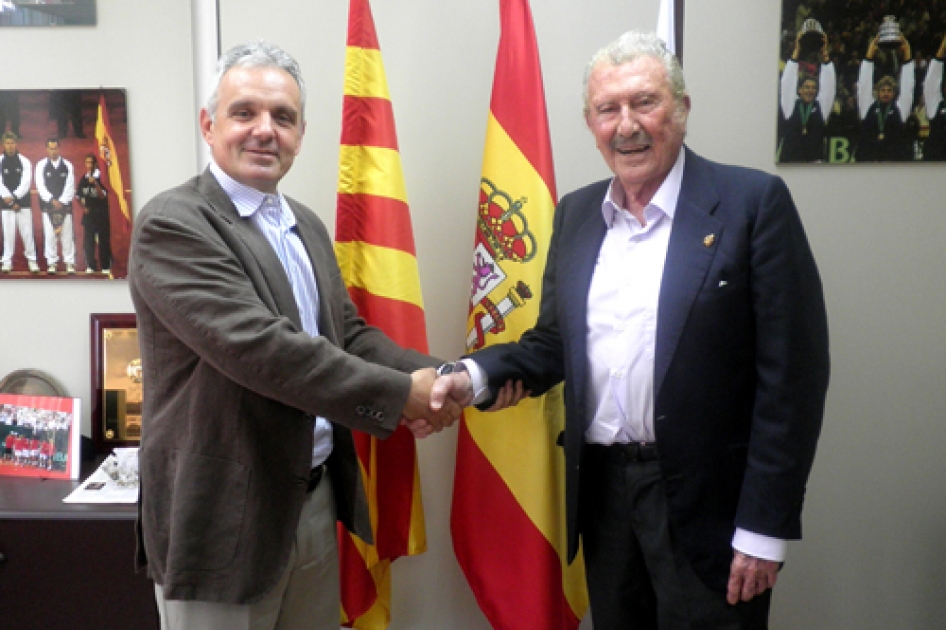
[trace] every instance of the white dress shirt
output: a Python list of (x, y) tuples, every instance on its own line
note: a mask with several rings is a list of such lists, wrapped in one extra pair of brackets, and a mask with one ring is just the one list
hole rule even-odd
[(644, 211), (645, 226), (627, 210), (624, 190), (615, 177), (600, 208), (608, 230), (599, 251), (588, 295), (587, 357), (589, 370), (590, 414), (593, 419), (586, 431), (585, 442), (607, 444), (618, 442), (653, 442), (655, 345), (657, 326), (657, 310), (662, 274), (683, 172), (684, 154), (682, 150), (672, 169)]

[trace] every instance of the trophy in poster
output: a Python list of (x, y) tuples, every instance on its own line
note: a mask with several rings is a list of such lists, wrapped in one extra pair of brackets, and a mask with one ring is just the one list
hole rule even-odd
[(804, 21), (801, 30), (801, 34), (799, 39), (800, 51), (803, 58), (807, 58), (811, 53), (820, 53), (824, 46), (826, 36), (819, 21), (813, 18), (809, 18)]
[(879, 47), (891, 49), (900, 47), (903, 39), (899, 24), (895, 16), (887, 15), (883, 19), (878, 31), (878, 35), (877, 42)]

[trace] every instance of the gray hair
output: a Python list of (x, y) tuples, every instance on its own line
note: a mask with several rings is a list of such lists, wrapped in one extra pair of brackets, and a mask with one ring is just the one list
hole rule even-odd
[(213, 121), (218, 103), (218, 94), (220, 83), (227, 72), (234, 67), (252, 67), (275, 68), (283, 70), (293, 77), (299, 87), (301, 98), (302, 120), (304, 116), (306, 97), (306, 90), (300, 67), (297, 61), (283, 49), (276, 45), (263, 41), (258, 41), (237, 45), (230, 49), (222, 55), (218, 61), (213, 89), (208, 100), (206, 107), (208, 113)]
[(584, 113), (588, 113), (590, 109), (588, 87), (591, 74), (598, 66), (605, 63), (616, 66), (632, 62), (641, 57), (651, 57), (661, 62), (664, 66), (674, 99), (681, 105), (688, 94), (682, 70), (678, 60), (669, 50), (664, 41), (655, 34), (636, 31), (628, 31), (596, 53), (591, 59), (586, 67), (583, 80), (583, 93)]

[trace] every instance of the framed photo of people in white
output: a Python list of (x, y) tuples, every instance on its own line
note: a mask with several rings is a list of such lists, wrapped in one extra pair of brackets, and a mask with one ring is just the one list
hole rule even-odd
[(0, 280), (31, 279), (81, 279), (89, 282), (126, 278), (132, 216), (126, 95), (123, 89), (0, 90), (0, 218), (3, 235), (0, 256)]
[(776, 162), (840, 164), (888, 162), (940, 162), (946, 160), (946, 101), (943, 94), (946, 53), (946, 0), (783, 0), (780, 48)]

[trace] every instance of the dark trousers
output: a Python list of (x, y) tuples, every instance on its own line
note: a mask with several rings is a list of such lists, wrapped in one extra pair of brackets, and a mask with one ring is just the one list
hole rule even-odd
[(84, 229), (84, 235), (83, 244), (87, 267), (96, 269), (95, 259), (96, 245), (96, 239), (98, 244), (99, 262), (98, 270), (105, 270), (111, 267), (112, 256), (110, 244), (110, 224), (109, 211), (107, 205), (103, 208), (95, 206), (90, 207), (88, 214), (84, 215), (82, 222)]
[(586, 457), (582, 469), (581, 508), (581, 530), (590, 603), (595, 630), (762, 630), (766, 628), (771, 595), (769, 591), (747, 603), (729, 606), (725, 593), (712, 591), (693, 571), (669, 520), (666, 494), (657, 461), (633, 462), (601, 447), (591, 447), (594, 452)]

